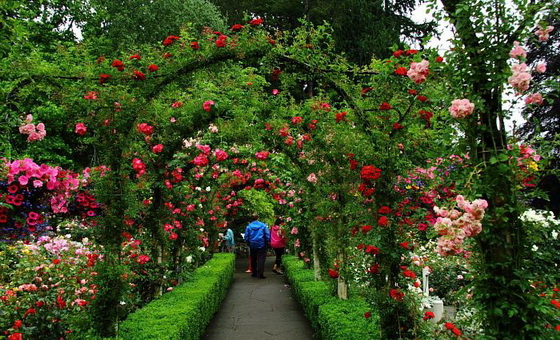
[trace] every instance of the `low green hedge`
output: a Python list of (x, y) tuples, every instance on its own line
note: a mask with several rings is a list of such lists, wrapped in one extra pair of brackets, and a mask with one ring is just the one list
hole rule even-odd
[(120, 325), (118, 339), (135, 340), (145, 339), (146, 340), (199, 339), (223, 300), (232, 281), (235, 268), (235, 255), (228, 253), (217, 253), (205, 264), (194, 271), (192, 280), (183, 284), (137, 311), (129, 315), (127, 319)]
[[(305, 268), (303, 262), (295, 257), (286, 255), (283, 259), (286, 275), (293, 289), (296, 298), (303, 308), (306, 316), (321, 339), (326, 340), (375, 340), (380, 339), (378, 324), (378, 316), (364, 299), (354, 298), (347, 300), (341, 300), (331, 295), (329, 287), (324, 281), (314, 281), (313, 270)], [(364, 313), (369, 311), (372, 315), (370, 319), (365, 318)]]

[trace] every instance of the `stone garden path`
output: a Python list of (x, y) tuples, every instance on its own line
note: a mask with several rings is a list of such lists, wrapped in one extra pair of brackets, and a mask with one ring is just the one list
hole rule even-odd
[(248, 262), (246, 257), (238, 257), (233, 282), (221, 307), (214, 317), (201, 339), (208, 340), (254, 340), (269, 339), (290, 340), (294, 339), (301, 340), (313, 339), (313, 331), (302, 310), (293, 297), (286, 278), (272, 273), (273, 257), (267, 257), (265, 275), (266, 279), (253, 278), (250, 273), (245, 273)]

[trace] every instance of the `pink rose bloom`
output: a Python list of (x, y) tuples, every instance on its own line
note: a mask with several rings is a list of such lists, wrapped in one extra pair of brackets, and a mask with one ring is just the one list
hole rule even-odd
[(511, 86), (515, 89), (521, 93), (525, 91), (529, 88), (532, 78), (531, 74), (521, 71), (523, 72), (515, 72), (515, 69), (513, 75), (508, 78), (508, 81)]
[(196, 147), (198, 149), (206, 155), (209, 155), (211, 150), (211, 147), (208, 145), (203, 145), (197, 144)]
[(407, 76), (413, 81), (418, 84), (419, 84), (426, 80), (427, 75), (428, 77), (429, 71), (429, 61), (425, 60), (424, 60), (419, 63), (413, 62), (412, 61), (410, 68), (407, 72)]
[(262, 152), (257, 152), (255, 155), (258, 160), (266, 160), (268, 158), (269, 154), (269, 152), (267, 151), (260, 151)]
[(208, 128), (211, 133), (217, 133), (219, 131), (217, 126), (216, 126), (212, 124), (210, 124)]
[(159, 153), (163, 151), (164, 145), (162, 144), (157, 144), (152, 147), (152, 152), (157, 153)]
[(540, 27), (535, 33), (535, 35), (537, 35), (540, 41), (545, 41), (549, 39), (549, 35), (554, 29), (554, 27), (552, 26), (549, 26), (545, 27)]
[(452, 101), (452, 104), (450, 108), (449, 106), (449, 111), (453, 117), (457, 119), (461, 119), (471, 115), (475, 107), (473, 103), (472, 103), (467, 99), (457, 99)]
[(535, 68), (536, 72), (541, 73), (547, 72), (546, 71), (547, 64), (545, 63), (540, 63), (538, 64), (537, 64)]
[(228, 158), (228, 153), (220, 149), (216, 149), (214, 153), (215, 156), (218, 161), (222, 161)]
[(19, 132), (22, 134), (28, 134), (28, 135), (34, 132), (35, 132), (35, 125), (30, 123), (19, 127)]
[(183, 103), (181, 102), (177, 102), (179, 101), (172, 103), (171, 106), (173, 108), (179, 108), (183, 106)]
[(318, 179), (316, 175), (314, 174), (316, 173), (312, 173), (307, 177), (307, 181), (311, 183), (317, 183)]
[(85, 124), (83, 123), (77, 123), (75, 126), (75, 133), (77, 133), (79, 135), (83, 135), (87, 132), (87, 128)]
[(211, 111), (212, 106), (216, 105), (215, 104), (215, 102), (210, 100), (209, 100), (203, 103), (203, 110), (209, 112)]
[(515, 40), (513, 49), (511, 50), (509, 54), (511, 58), (515, 58), (519, 59), (521, 58), (525, 59), (527, 55), (526, 51), (520, 46), (518, 41), (516, 41)]
[(541, 105), (543, 102), (543, 98), (541, 94), (539, 93), (535, 93), (526, 97), (525, 100), (526, 105), (534, 104), (539, 105)]
[(279, 90), (277, 89), (273, 89), (271, 92), (272, 95), (278, 95), (279, 94)]
[(208, 158), (203, 154), (199, 154), (198, 156), (194, 158), (193, 163), (198, 166), (206, 166), (208, 163)]

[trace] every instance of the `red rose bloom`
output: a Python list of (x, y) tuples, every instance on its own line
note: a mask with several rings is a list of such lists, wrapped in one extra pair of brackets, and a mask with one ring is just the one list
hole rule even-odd
[(221, 48), (226, 46), (226, 41), (228, 37), (225, 35), (221, 35), (216, 39), (215, 44), (216, 46)]
[(383, 216), (378, 219), (378, 225), (382, 227), (386, 227), (388, 224), (388, 218), (385, 216)]
[(439, 56), (435, 58), (435, 62), (438, 63), (442, 63), (444, 59), (440, 56)]
[(383, 206), (378, 209), (378, 213), (383, 214), (387, 214), (391, 212), (391, 208), (390, 208), (386, 206)]
[(235, 24), (229, 29), (235, 32), (237, 32), (244, 28), (244, 26), (240, 24)]
[(395, 74), (405, 76), (407, 75), (408, 69), (405, 67), (398, 67), (394, 72)]
[(159, 68), (158, 66), (154, 64), (150, 64), (148, 67), (148, 71), (150, 72), (154, 72), (158, 70)]
[(339, 272), (334, 269), (329, 269), (328, 272), (329, 277), (335, 279), (339, 277)]
[(417, 98), (418, 100), (422, 102), (425, 102), (429, 99), (425, 96), (419, 95)]
[(335, 115), (335, 119), (336, 123), (339, 123), (341, 121), (346, 121), (346, 118), (345, 118), (347, 114), (346, 112), (339, 112), (341, 113), (336, 113)]
[(194, 41), (190, 43), (190, 47), (195, 50), (198, 50), (200, 47), (199, 43), (196, 41)]
[(7, 340), (23, 340), (23, 336), (21, 332), (20, 334), (19, 332), (17, 333), (13, 333), (8, 336)]
[(379, 169), (374, 166), (371, 165), (367, 165), (362, 167), (361, 172), (360, 174), (362, 179), (367, 180), (375, 180), (379, 178), (381, 174), (381, 169)]
[(133, 78), (137, 80), (145, 80), (146, 78), (145, 74), (137, 70), (135, 70), (133, 71), (134, 75), (133, 73)]
[(377, 247), (371, 245), (367, 245), (365, 251), (367, 254), (374, 255), (378, 255), (380, 253), (380, 249)]
[(99, 76), (100, 80), (99, 78), (99, 84), (101, 85), (107, 82), (111, 77), (111, 75), (107, 74), (100, 74)]
[(13, 329), (17, 329), (21, 327), (23, 324), (21, 320), (16, 320), (13, 325), (12, 327)]
[(391, 289), (389, 293), (390, 297), (395, 300), (400, 302), (401, 301), (402, 301), (404, 297), (404, 293), (400, 291), (397, 289)]
[(456, 327), (455, 326), (454, 324), (450, 322), (446, 322), (444, 325), (446, 329), (450, 330)]
[(135, 59), (133, 60), (141, 60), (141, 56), (138, 54), (136, 54), (131, 56), (128, 58), (131, 60)]
[(371, 232), (372, 226), (369, 225), (365, 225), (361, 227), (362, 233), (365, 234), (369, 232), (370, 230)]
[(395, 130), (399, 130), (404, 128), (404, 126), (397, 122), (393, 123), (393, 129)]
[(397, 58), (401, 57), (404, 52), (403, 50), (398, 50), (394, 52), (393, 51), (393, 56)]
[(371, 313), (369, 312), (365, 312), (364, 315), (365, 318), (367, 319), (371, 318)]
[(115, 59), (117, 60), (113, 60), (113, 63), (112, 61), (111, 66), (117, 68), (119, 72), (120, 70), (121, 72), (123, 71), (125, 66), (124, 65), (121, 60)]
[(52, 262), (54, 265), (58, 265), (61, 261), (60, 259), (53, 259)]
[(180, 39), (180, 37), (172, 35), (170, 36), (168, 36), (165, 40), (164, 38), (163, 44), (164, 46), (168, 46), (172, 44), (176, 41)]
[(255, 26), (262, 25), (264, 21), (263, 20), (262, 18), (256, 18), (251, 20), (250, 19), (249, 23), (251, 26)]
[(413, 279), (417, 278), (416, 277), (416, 275), (413, 271), (409, 270), (405, 270), (402, 272), (403, 276)]
[(382, 110), (388, 110), (392, 109), (392, 106), (388, 103), (384, 102), (380, 105), (379, 109)]
[(435, 318), (435, 314), (434, 313), (430, 311), (426, 311), (424, 315), (423, 320), (427, 320)]
[(292, 117), (291, 122), (294, 124), (298, 124), (302, 123), (303, 120), (302, 117), (296, 116), (298, 117)]
[(412, 49), (410, 49), (406, 51), (406, 55), (411, 55), (419, 53), (417, 52), (419, 51)]

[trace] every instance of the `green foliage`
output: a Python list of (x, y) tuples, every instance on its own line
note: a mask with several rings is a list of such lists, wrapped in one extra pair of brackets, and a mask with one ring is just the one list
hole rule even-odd
[(130, 315), (120, 326), (117, 339), (199, 339), (206, 326), (218, 309), (232, 281), (235, 267), (235, 258), (233, 254), (220, 253), (214, 254), (213, 258), (195, 271), (191, 280), (177, 287), (171, 292), (166, 294)]
[(83, 24), (83, 31), (84, 39), (95, 44), (97, 52), (101, 55), (112, 55), (114, 51), (118, 51), (146, 44), (157, 44), (170, 35), (179, 35), (182, 27), (191, 26), (198, 32), (205, 27), (221, 31), (226, 28), (221, 15), (216, 7), (207, 0), (171, 0), (147, 2), (140, 0), (113, 1), (108, 0), (91, 0), (91, 6), (95, 11), (91, 18)]
[(257, 214), (260, 220), (264, 222), (270, 226), (274, 223), (276, 217), (274, 209), (274, 200), (266, 192), (259, 190), (252, 189), (250, 190), (244, 190), (239, 193), (239, 197), (243, 198), (244, 202), (243, 207), (245, 214), (249, 217), (253, 214)]

